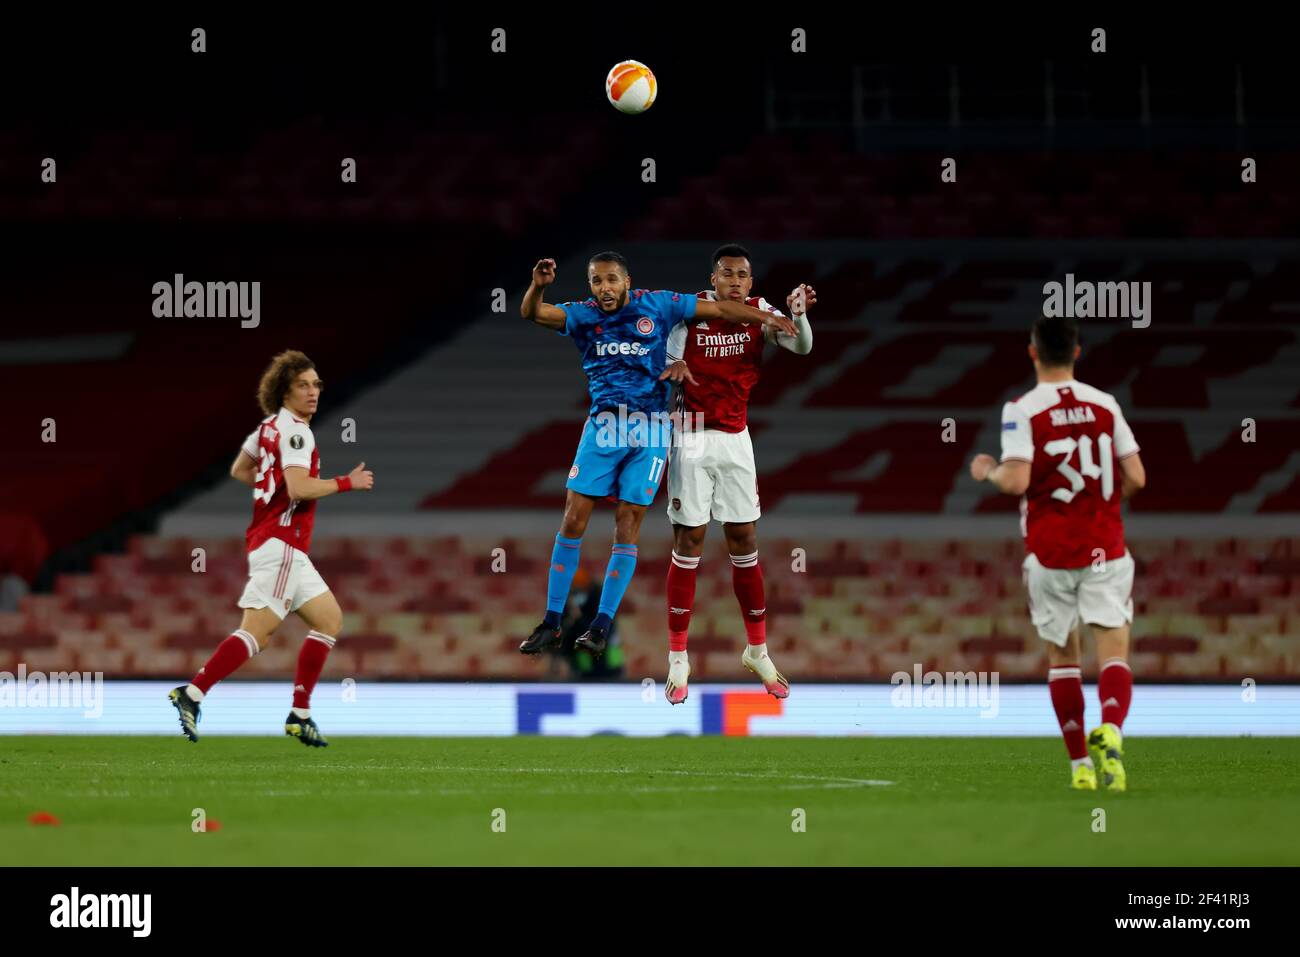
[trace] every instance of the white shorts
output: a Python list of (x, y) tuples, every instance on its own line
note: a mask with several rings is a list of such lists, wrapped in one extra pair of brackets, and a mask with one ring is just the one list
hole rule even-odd
[(711, 518), (720, 522), (745, 523), (756, 521), (760, 516), (756, 469), (751, 439), (747, 428), (735, 433), (706, 429), (685, 435), (674, 430), (668, 470), (669, 500), (667, 514), (672, 522), (689, 527), (707, 525)]
[(1121, 558), (1105, 562), (1101, 571), (1090, 566), (1078, 569), (1055, 569), (1042, 566), (1035, 555), (1029, 554), (1023, 564), (1023, 578), (1028, 594), (1031, 619), (1041, 638), (1060, 647), (1065, 647), (1069, 635), (1079, 622), (1106, 628), (1118, 628), (1133, 621), (1132, 589), (1134, 577), (1134, 561), (1128, 552)]
[(270, 608), (282, 619), (309, 601), (328, 591), (328, 587), (315, 568), (306, 553), (294, 548), (278, 538), (270, 538), (248, 555), (250, 578), (238, 603), (239, 608)]

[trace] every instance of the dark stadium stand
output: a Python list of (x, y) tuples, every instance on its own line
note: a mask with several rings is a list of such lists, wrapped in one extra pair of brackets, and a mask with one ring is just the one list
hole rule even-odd
[[(283, 126), (247, 130), (219, 138), (200, 131), (102, 132), (59, 152), (59, 162), (76, 171), (55, 192), (18, 169), (38, 168), (50, 138), (35, 130), (0, 129), (0, 220), (13, 221), (72, 219), (87, 221), (120, 219), (124, 197), (131, 197), (130, 218), (135, 221), (250, 222), (437, 224), (516, 238), (535, 222), (553, 218), (587, 173), (599, 167), (604, 151), (590, 119), (565, 118), (564, 133), (543, 156), (529, 149), (538, 131), (522, 124), (483, 129), (464, 123), (442, 123), (436, 131), (408, 123), (391, 123), (378, 133), (336, 128), (316, 116)], [(341, 160), (347, 156), (357, 162), (356, 183), (341, 182)]]
[[(0, 552), (0, 577), (10, 572), (31, 581), (49, 555), (169, 497), (212, 469), (258, 418), (252, 390), (271, 353), (301, 347), (338, 383), (353, 383), (445, 335), (458, 324), (433, 308), (481, 297), (468, 283), (483, 276), (482, 248), (500, 247), (538, 219), (551, 217), (603, 155), (598, 137), (575, 121), (546, 158), (524, 156), (528, 127), (489, 131), (450, 126), (436, 133), (398, 126), (369, 141), (374, 155), (356, 157), (364, 174), (356, 191), (343, 190), (335, 157), (348, 154), (339, 134), (316, 120), (224, 139), (172, 132), (102, 133), (60, 152), (60, 162), (81, 172), (58, 190), (43, 189), (35, 177), (13, 175), (21, 163), (39, 164), (41, 135), (31, 130), (0, 129), (0, 219), (32, 223), (3, 293), (6, 322), (0, 344), (10, 436), (26, 453), (23, 470), (0, 476), (0, 496), (23, 504), (20, 516), (0, 516), (0, 528), (13, 528)], [(262, 325), (240, 330), (235, 319), (159, 319), (152, 316), (152, 284), (188, 270), (187, 280), (258, 280), (263, 288)], [(363, 231), (375, 224), (418, 224), (425, 232), (403, 236)], [(56, 442), (40, 439), (47, 418), (56, 424)], [(134, 229), (111, 226), (127, 209)], [(339, 235), (340, 222), (360, 232)]]
[[(342, 518), (481, 514), (487, 543), (458, 533), (430, 539), (356, 531), (321, 536), (312, 556), (348, 615), (326, 675), (386, 678), (533, 678), (539, 671), (513, 649), (536, 623), (548, 539), (529, 530), (511, 546), (510, 575), (491, 574), (483, 557), (505, 533), (493, 517), (508, 510), (559, 516), (563, 483), (587, 402), (571, 342), (522, 325), (514, 311), (531, 262), (542, 254), (562, 257), (554, 300), (581, 296), (586, 249), (537, 237), (606, 158), (598, 130), (571, 123), (536, 162), (526, 149), (534, 130), (383, 131), (357, 157), (365, 188), (342, 193), (336, 164), (349, 147), (329, 124), (310, 120), (217, 143), (185, 133), (89, 136), (60, 160), (91, 171), (57, 193), (5, 174), (5, 164), (36, 162), (39, 141), (18, 131), (0, 132), (0, 217), (33, 225), (33, 251), (6, 292), (6, 307), (38, 320), (1, 340), (9, 421), (28, 423), (21, 470), (0, 479), (0, 494), (23, 507), (0, 517), (0, 571), (33, 580), (46, 558), (127, 517), (150, 510), (226, 464), (257, 417), (251, 389), (270, 352), (293, 345), (314, 356), (327, 380), (359, 383), (341, 403), (327, 390), (316, 432), (326, 475), (366, 459), (380, 479), (375, 493), (322, 509), (319, 530)], [(1151, 328), (1084, 319), (1080, 379), (1117, 394), (1139, 439), (1151, 482), (1131, 511), (1198, 520), (1300, 513), (1300, 249), (1300, 153), (1271, 152), (1267, 192), (1240, 184), (1236, 153), (963, 152), (957, 185), (938, 182), (939, 152), (852, 152), (838, 136), (763, 134), (713, 168), (637, 195), (641, 210), (592, 227), (593, 235), (619, 235), (639, 285), (701, 289), (712, 246), (736, 237), (754, 248), (760, 292), (776, 302), (799, 280), (818, 287), (814, 353), (806, 359), (773, 349), (751, 406), (764, 514), (1005, 518), (1006, 535), (997, 542), (762, 538), (765, 556), (809, 548), (807, 576), (768, 566), (770, 634), (783, 668), (802, 681), (881, 678), (915, 663), (1041, 679), (1046, 660), (1025, 616), (1012, 499), (989, 495), (962, 477), (972, 451), (997, 449), (999, 406), (1032, 384), (1024, 346), (1046, 282), (1064, 277), (1152, 283), (1156, 306)], [(114, 675), (182, 676), (196, 669), (234, 619), (246, 572), (240, 535), (248, 517), (247, 490), (226, 481), (172, 509), (167, 520), (204, 519), (219, 535), (147, 534), (0, 614), (0, 668), (92, 668)], [(1262, 541), (1228, 531), (1133, 542), (1139, 565), (1134, 666), (1141, 680), (1300, 676), (1300, 541), (1281, 532)], [(268, 319), (255, 331), (154, 320), (145, 295), (174, 244), (176, 272), (195, 259), (230, 263), (227, 279), (263, 279)], [(657, 503), (642, 538), (640, 571), (618, 618), (630, 676), (659, 674), (664, 660), (663, 572), (669, 535)], [(739, 623), (727, 575), (705, 574), (690, 641), (696, 679), (741, 679)], [(70, 284), (44, 225), (54, 220), (106, 227), (77, 251), (84, 268)], [(148, 271), (116, 247), (110, 224), (134, 195), (133, 220), (153, 226)], [(291, 672), (296, 644), (279, 640), (240, 676)], [(529, 249), (484, 265), (482, 252), (527, 237)], [(347, 416), (362, 425), (357, 446), (341, 441), (336, 424)], [(487, 289), (507, 290), (508, 315), (486, 312)], [(60, 442), (38, 447), (36, 424), (55, 418)], [(180, 215), (208, 229), (201, 245), (177, 225)], [(191, 574), (191, 548), (207, 549), (207, 572)], [(341, 249), (325, 223), (360, 231)], [(603, 544), (583, 559), (599, 575)], [(1242, 442), (1245, 419), (1265, 440)], [(956, 426), (952, 442), (939, 439), (946, 417)]]
[(630, 236), (640, 240), (712, 238), (720, 221), (751, 242), (874, 237), (902, 238), (1019, 237), (1062, 238), (1134, 238), (1173, 236), (1213, 239), (1242, 236), (1287, 238), (1300, 234), (1300, 153), (1269, 151), (1265, 161), (1278, 182), (1265, 191), (1240, 182), (1241, 153), (1129, 153), (960, 151), (957, 184), (939, 181), (939, 160), (952, 153), (877, 152), (857, 153), (845, 150), (841, 136), (776, 133), (758, 137), (746, 153), (724, 157), (712, 172), (689, 179), (677, 195), (661, 199), (631, 227)]

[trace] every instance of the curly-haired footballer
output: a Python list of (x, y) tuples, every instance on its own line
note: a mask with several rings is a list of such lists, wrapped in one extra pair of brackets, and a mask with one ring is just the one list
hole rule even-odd
[(337, 601), (308, 558), (317, 499), (340, 492), (372, 489), (375, 480), (363, 461), (346, 476), (321, 480), (319, 456), (309, 424), (316, 412), (322, 384), (312, 361), (300, 351), (288, 350), (276, 355), (259, 382), (258, 401), (266, 417), (244, 442), (231, 469), (232, 477), (253, 489), (253, 515), (246, 534), (250, 578), (237, 605), (244, 610), (240, 627), (222, 642), (188, 685), (179, 686), (168, 693), (186, 737), (196, 742), (201, 703), (210, 689), (263, 649), (286, 615), (296, 612), (310, 627), (297, 660), (292, 710), (285, 722), (285, 732), (314, 747), (328, 745), (310, 714), (310, 696), (340, 632), (342, 613)]

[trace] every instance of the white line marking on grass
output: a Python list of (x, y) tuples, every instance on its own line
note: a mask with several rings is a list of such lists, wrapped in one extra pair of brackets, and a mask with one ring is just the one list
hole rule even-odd
[[(740, 779), (771, 782), (767, 787), (772, 790), (845, 789), (892, 786), (894, 781), (836, 776), (771, 772), (680, 770), (674, 769), (647, 771), (618, 768), (603, 769), (534, 767), (494, 768), (478, 766), (337, 764), (305, 764), (294, 771), (349, 772), (372, 770), (396, 770), (422, 773), (528, 775), (597, 775), (636, 776), (651, 780), (658, 777), (674, 777), (722, 779)], [(290, 789), (249, 787), (227, 780), (190, 780), (188, 787), (221, 787), (226, 797), (244, 796), (297, 798), (321, 796), (319, 788)], [(400, 789), (370, 788), (354, 778), (342, 790), (361, 796), (388, 797), (464, 796), (483, 794), (483, 788), (410, 788)], [(646, 784), (623, 788), (626, 792), (640, 794), (726, 791), (738, 789), (734, 784)], [(135, 796), (160, 797), (160, 792), (143, 795), (124, 789), (82, 789), (77, 791), (58, 790), (60, 798), (129, 798)], [(529, 795), (572, 795), (576, 788), (529, 788)], [(0, 796), (21, 797), (21, 792), (0, 788)]]
[[(859, 788), (891, 786), (896, 782), (879, 779), (860, 779), (850, 777), (767, 772), (668, 770), (647, 771), (613, 768), (605, 769), (536, 767), (495, 768), (478, 766), (415, 765), (331, 765), (316, 764), (307, 766), (303, 770), (341, 771), (354, 772), (365, 769), (410, 771), (424, 773), (485, 774), (634, 775), (652, 779), (659, 776), (754, 779), (772, 781), (809, 782), (773, 785), (778, 790)], [(713, 791), (726, 789), (718, 785), (701, 786), (644, 786), (629, 788), (634, 793), (654, 793), (670, 791)], [(548, 789), (529, 793), (545, 794), (565, 793), (566, 789)], [(424, 793), (468, 793), (458, 789), (454, 791)]]

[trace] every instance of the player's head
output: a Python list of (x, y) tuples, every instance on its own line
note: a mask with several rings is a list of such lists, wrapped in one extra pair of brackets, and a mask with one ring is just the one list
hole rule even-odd
[(753, 283), (753, 272), (749, 254), (746, 248), (735, 243), (722, 245), (712, 255), (710, 281), (717, 299), (728, 299), (743, 302), (749, 297)]
[(275, 415), (283, 406), (299, 418), (308, 419), (317, 412), (317, 404), (323, 384), (317, 374), (313, 362), (302, 352), (295, 350), (286, 350), (275, 356), (263, 374), (258, 389), (258, 400), (264, 415)]
[(631, 283), (628, 264), (624, 256), (614, 251), (606, 251), (597, 254), (589, 260), (588, 275), (590, 288), (599, 308), (605, 312), (613, 313), (624, 307), (628, 300)]
[(1070, 317), (1041, 315), (1034, 323), (1028, 353), (1039, 373), (1046, 371), (1071, 371), (1080, 353), (1077, 324)]

